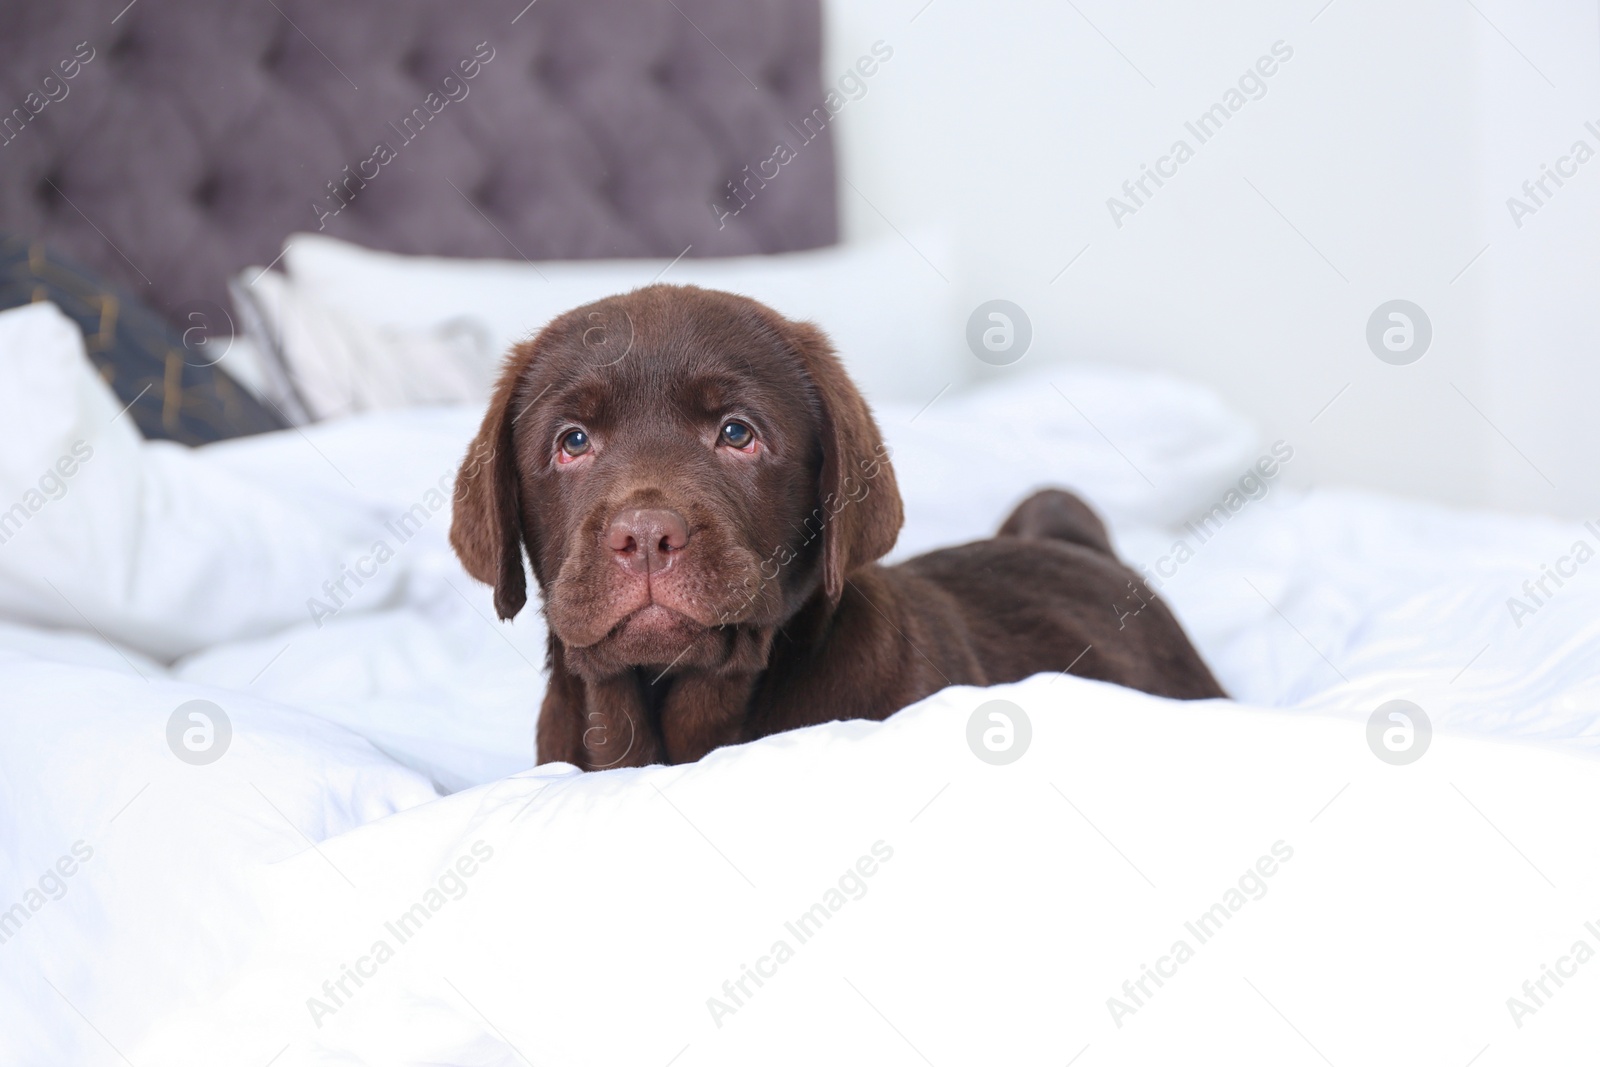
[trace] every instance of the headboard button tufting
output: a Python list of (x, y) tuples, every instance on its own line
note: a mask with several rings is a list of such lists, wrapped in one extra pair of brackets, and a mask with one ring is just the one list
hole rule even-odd
[(553, 95), (561, 95), (566, 87), (567, 80), (559, 62), (553, 55), (546, 53), (535, 57), (530, 70), (533, 77), (541, 86)]
[(428, 54), (419, 48), (408, 53), (401, 61), (401, 68), (411, 79), (429, 84), (432, 80)]
[[(29, 123), (17, 144), (0, 147), (0, 229), (74, 252), (91, 268), (169, 308), (197, 298), (225, 305), (229, 275), (278, 258), (287, 235), (307, 229), (397, 253), (501, 257), (513, 248), (532, 259), (613, 256), (724, 256), (813, 248), (837, 239), (832, 131), (812, 142), (731, 226), (722, 215), (740, 204), (722, 184), (797, 135), (788, 127), (822, 100), (820, 0), (678, 0), (711, 35), (703, 38), (671, 5), (628, 0), (409, 0), (138, 1), (32, 0), (49, 18), (0, 19), (0, 71), (40, 69), (72, 42), (87, 41), (69, 97)], [(748, 72), (764, 91), (725, 91), (738, 77), (731, 67)]]
[(132, 32), (125, 32), (112, 41), (107, 50), (107, 57), (114, 63), (123, 63), (134, 57), (138, 50), (138, 44)]
[(203, 177), (191, 192), (191, 199), (198, 205), (207, 210), (213, 209), (216, 205), (221, 187), (221, 180), (214, 172)]
[(282, 64), (286, 50), (286, 42), (283, 35), (279, 34), (274, 36), (270, 42), (260, 55), (259, 60), (259, 66), (269, 72), (275, 73)]
[(35, 187), (35, 199), (48, 210), (54, 208), (62, 198), (60, 187), (62, 183), (62, 178), (59, 171), (51, 171), (41, 178)]

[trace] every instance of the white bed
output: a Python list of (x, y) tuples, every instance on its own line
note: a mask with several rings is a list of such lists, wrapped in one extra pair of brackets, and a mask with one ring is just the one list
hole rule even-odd
[[(1577, 522), (1472, 513), (1345, 490), (1292, 491), (1270, 478), (1204, 542), (1181, 525), (1223, 499), (1272, 447), (1204, 390), (1162, 377), (1077, 365), (1026, 371), (982, 391), (876, 403), (908, 505), (898, 556), (988, 533), (1014, 501), (1045, 482), (1077, 488), (1108, 515), (1122, 555), (1151, 573), (1236, 702), (1180, 705), (1068, 676), (941, 693), (881, 724), (836, 723), (717, 752), (697, 765), (584, 775), (532, 762), (545, 634), (535, 612), (503, 625), (447, 549), (449, 481), (479, 416), (471, 405), (380, 412), (197, 450), (141, 441), (76, 351), (76, 330), (47, 304), (0, 316), (0, 514), (21, 503), (0, 558), (0, 1063), (258, 1064), (1135, 1063), (1563, 1063), (1600, 1042), (1600, 970), (1575, 945), (1600, 951), (1600, 766), (1600, 563), (1581, 562), (1528, 613), (1506, 603), (1596, 533)], [(1367, 719), (1391, 698), (1421, 705), (1438, 733), (1420, 761), (1393, 767), (1368, 750)], [(1025, 708), (1034, 737), (1017, 763), (991, 767), (967, 749), (968, 717), (997, 697)], [(184, 763), (167, 742), (174, 710), (197, 698), (224, 709), (232, 739), (214, 763)], [(1186, 926), (1220, 901), (1229, 917), (1203, 944)], [(53, 480), (80, 441), (92, 454)], [(1194, 558), (1171, 563), (1176, 539), (1188, 538)]]

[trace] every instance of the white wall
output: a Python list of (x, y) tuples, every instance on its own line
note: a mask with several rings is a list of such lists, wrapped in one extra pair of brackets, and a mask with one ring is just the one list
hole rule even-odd
[[(962, 309), (999, 296), (1024, 307), (1036, 331), (1028, 360), (1091, 359), (1170, 369), (1203, 381), (1298, 450), (1292, 476), (1303, 483), (1353, 483), (1453, 502), (1581, 514), (1600, 512), (1600, 422), (1589, 409), (1600, 393), (1600, 361), (1596, 361), (1600, 156), (1516, 229), (1504, 200), (1581, 136), (1600, 149), (1582, 121), (1600, 118), (1600, 30), (1594, 4), (1566, 0), (1521, 8), (1509, 0), (1313, 0), (1292, 4), (1245, 0), (1226, 5), (1072, 0), (830, 0), (826, 72), (841, 73), (881, 38), (895, 53), (838, 120), (845, 185), (841, 192), (847, 238), (943, 225), (952, 239), (939, 266)], [(1381, 302), (1409, 298), (1427, 311), (1435, 336), (1424, 358), (1406, 367), (1382, 363), (1366, 346), (1366, 321)], [(1280, 40), (1294, 55), (1203, 145), (1184, 128)], [(1106, 202), (1182, 137), (1196, 154), (1118, 228)], [(1001, 373), (971, 360), (972, 376)]]

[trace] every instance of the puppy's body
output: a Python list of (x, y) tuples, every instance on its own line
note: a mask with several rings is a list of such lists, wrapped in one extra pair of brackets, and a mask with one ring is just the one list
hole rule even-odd
[(1182, 699), (1224, 695), (1170, 613), (1113, 554), (1100, 520), (1074, 496), (1052, 489), (1024, 501), (993, 539), (934, 552), (890, 568), (872, 563), (891, 548), (901, 523), (900, 501), (877, 427), (820, 333), (740, 297), (683, 287), (655, 286), (563, 315), (512, 356), (458, 483), (452, 541), (472, 574), (495, 585), (497, 611), (510, 618), (525, 602), (524, 544), (542, 590), (550, 629), (550, 682), (538, 726), (538, 756), (590, 769), (695, 760), (717, 747), (843, 717), (879, 719), (950, 684), (988, 685), (1061, 670)]

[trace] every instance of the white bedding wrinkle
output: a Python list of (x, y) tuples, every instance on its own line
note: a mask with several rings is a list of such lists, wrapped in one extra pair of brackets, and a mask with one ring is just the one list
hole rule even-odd
[(35, 486), (24, 490), (15, 503), (0, 513), (0, 546), (11, 540), (29, 519), (52, 501), (61, 499), (69, 489), (68, 481), (78, 471), (80, 464), (85, 463), (93, 457), (93, 448), (81, 439), (72, 443), (68, 450), (41, 474)]
[[(665, 1062), (688, 1046), (703, 1063), (872, 1061), (907, 1055), (897, 1029), (935, 1063), (1078, 1053), (1087, 1042), (1108, 1063), (1186, 1062), (1221, 1055), (1246, 1063), (1280, 1063), (1299, 1046), (1260, 997), (1281, 1009), (1334, 1062), (1412, 1063), (1432, 1052), (1466, 1060), (1490, 1042), (1516, 1062), (1551, 1062), (1585, 1045), (1594, 999), (1575, 983), (1518, 1031), (1503, 1004), (1529, 968), (1592, 916), (1600, 846), (1576, 830), (1600, 796), (1592, 764), (1534, 748), (1440, 736), (1424, 761), (1399, 769), (1371, 758), (1358, 722), (1210, 704), (1174, 704), (1089, 681), (1041, 677), (1011, 687), (948, 690), (887, 721), (819, 726), (718, 753), (697, 765), (572, 776), (556, 766), (445, 797), (327, 840), (260, 873), (260, 912), (225, 978), (166, 1006), (124, 1044), (134, 1062), (213, 1063), (264, 1051), (282, 1062)], [(1003, 769), (975, 760), (963, 737), (972, 706), (997, 694), (1030, 710), (1037, 732), (1026, 758)], [(385, 926), (417, 906), (476, 841), (494, 856), (398, 944)], [(865, 854), (879, 861), (863, 895), (837, 883)], [(209, 950), (165, 913), (152, 919), (188, 953)], [(332, 1015), (306, 1008), (327, 981), (343, 1001)], [(1517, 855), (1476, 810), (1481, 808), (1539, 868)], [(894, 850), (888, 863), (862, 848), (869, 837)], [(1194, 954), (1163, 963), (1177, 939)], [(1113, 1019), (1110, 996), (1138, 1009)], [(379, 966), (376, 942), (394, 950)]]
[[(319, 582), (371, 540), (367, 532), (382, 524), (358, 498), (321, 499), (314, 509), (301, 502), (294, 487), (243, 477), (209, 461), (208, 453), (167, 442), (143, 440), (84, 355), (81, 333), (53, 304), (40, 303), (0, 313), (0, 369), (14, 386), (0, 393), (0, 500), (30, 501), (29, 519), (0, 546), (0, 617), (15, 621), (95, 632), (108, 640), (165, 661), (215, 643), (278, 631), (302, 617), (310, 572)], [(86, 456), (58, 497), (35, 509), (30, 505), (41, 471), (60, 472), (76, 448)], [(400, 573), (380, 572), (368, 593), (374, 603), (393, 602), (400, 586)], [(296, 433), (271, 436), (325, 464), (308, 439)]]
[[(1094, 1061), (1281, 1063), (1314, 1047), (1332, 1063), (1468, 1062), (1488, 1045), (1503, 1062), (1568, 1062), (1590, 1049), (1600, 989), (1574, 945), (1599, 944), (1600, 848), (1587, 822), (1600, 803), (1600, 584), (1577, 546), (1600, 538), (1581, 523), (1463, 511), (1341, 489), (1294, 490), (1257, 466), (1273, 449), (1207, 391), (1161, 377), (1083, 365), (1033, 366), (980, 390), (878, 405), (909, 516), (897, 556), (989, 534), (1011, 504), (1044, 483), (1076, 488), (1107, 515), (1123, 558), (1147, 569), (1235, 700), (1178, 705), (1069, 675), (939, 693), (883, 723), (836, 722), (717, 751), (697, 764), (581, 775), (562, 765), (531, 767), (546, 636), (537, 611), (504, 625), (447, 545), (449, 482), (480, 416), (466, 405), (383, 412), (192, 450), (140, 439), (84, 359), (77, 330), (47, 304), (0, 313), (0, 365), (17, 387), (0, 394), (0, 503), (24, 505), (0, 552), (0, 1062), (153, 1063), (817, 1063), (929, 1059), (932, 1063)], [(1391, 699), (1422, 707), (1435, 732), (1422, 759), (1394, 767), (1368, 749), (1367, 718)], [(965, 735), (975, 709), (998, 698), (1026, 710), (1033, 738), (1022, 758), (998, 767), (975, 757)], [(203, 699), (227, 714), (233, 740), (212, 764), (186, 764), (167, 745), (173, 711)], [(1180, 568), (1159, 563), (1218, 502), (1228, 513)], [(981, 446), (1000, 425), (1013, 446), (1003, 462)]]

